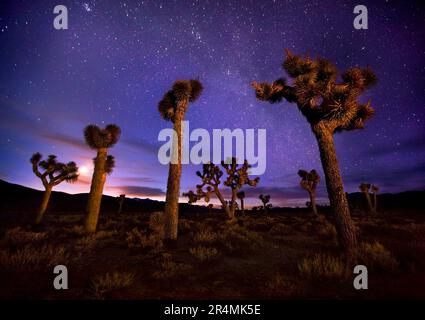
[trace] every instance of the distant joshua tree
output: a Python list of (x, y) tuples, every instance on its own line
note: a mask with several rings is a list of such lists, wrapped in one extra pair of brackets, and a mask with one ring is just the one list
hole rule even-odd
[(118, 203), (118, 205), (119, 203), (118, 212), (116, 213), (121, 214), (124, 201), (125, 201), (126, 196), (125, 194), (121, 194), (118, 198), (117, 196)]
[(361, 183), (359, 186), (360, 191), (364, 194), (365, 197), (367, 202), (367, 206), (368, 212), (373, 212), (373, 207), (370, 196), (370, 192), (371, 184), (365, 183)]
[(103, 129), (100, 128), (94, 125), (90, 125), (85, 128), (84, 133), (86, 144), (92, 149), (97, 150), (97, 155), (94, 159), (94, 169), (86, 212), (85, 229), (88, 232), (95, 232), (97, 227), (104, 185), (106, 181), (106, 175), (112, 173), (115, 163), (114, 157), (108, 154), (108, 149), (116, 144), (120, 138), (121, 130), (117, 125), (109, 124)]
[[(39, 153), (34, 153), (31, 158), (30, 161), (32, 165), (32, 169), (36, 176), (40, 178), (45, 189), (42, 201), (36, 217), (35, 223), (36, 225), (40, 224), (45, 213), (48, 205), (53, 187), (64, 181), (71, 183), (78, 181), (78, 168), (75, 162), (61, 163), (56, 161), (57, 157), (54, 155), (49, 155), (47, 160), (41, 160), (43, 156)], [(40, 172), (41, 168), (45, 172)]]
[(263, 208), (263, 212), (266, 213), (268, 212), (268, 209), (272, 208), (272, 204), (268, 202), (270, 202), (270, 195), (266, 195), (260, 194), (259, 198), (262, 202), (263, 203), (262, 208)]
[(242, 214), (246, 213), (244, 211), (244, 204), (245, 192), (243, 191), (239, 191), (238, 193), (237, 191), (237, 195), (236, 193), (238, 199), (240, 200), (241, 204), (240, 209), (241, 207)]
[(173, 141), (173, 156), (177, 150), (177, 163), (170, 163), (167, 186), (166, 201), (164, 210), (165, 226), (164, 225), (166, 239), (174, 240), (177, 239), (178, 223), (178, 203), (180, 192), (180, 180), (182, 169), (181, 163), (182, 153), (182, 122), (189, 106), (189, 102), (193, 102), (197, 100), (202, 93), (203, 87), (200, 81), (196, 80), (179, 80), (174, 83), (171, 90), (167, 92), (159, 103), (158, 108), (162, 118), (168, 121), (172, 121), (174, 126), (174, 131), (176, 132), (178, 141)]
[(231, 188), (231, 200), (226, 202), (219, 188), (223, 174), (223, 172), (216, 164), (203, 164), (203, 172), (197, 171), (196, 174), (201, 178), (202, 183), (196, 186), (196, 193), (191, 190), (183, 195), (189, 197), (189, 203), (194, 203), (203, 198), (206, 202), (209, 202), (211, 194), (214, 193), (220, 201), (228, 219), (232, 222), (236, 220), (235, 214), (237, 193), (244, 185), (255, 186), (259, 183), (259, 176), (252, 180), (248, 176), (248, 169), (251, 167), (245, 159), (243, 166), (238, 166), (236, 158), (232, 157), (230, 165), (222, 161), (221, 165), (225, 170), (228, 176), (227, 177), (223, 184), (226, 186)]
[(373, 196), (373, 212), (376, 213), (377, 211), (377, 194), (379, 191), (379, 187), (377, 185), (373, 185), (372, 184), (371, 189)]
[(315, 171), (314, 169), (309, 172), (304, 170), (299, 170), (297, 174), (301, 177), (300, 186), (304, 189), (309, 193), (310, 200), (309, 205), (311, 208), (315, 216), (318, 216), (318, 214), (316, 202), (316, 190), (317, 186), (320, 181), (320, 177), (316, 170)]
[(342, 82), (337, 82), (338, 73), (336, 67), (328, 60), (321, 58), (313, 59), (293, 54), (287, 49), (283, 68), (293, 80), (292, 85), (287, 84), (286, 80), (281, 78), (271, 83), (252, 83), (258, 99), (272, 103), (278, 103), (284, 99), (291, 103), (296, 103), (299, 109), (309, 123), (318, 143), (322, 164), (325, 175), (327, 189), (331, 206), (334, 213), (339, 243), (350, 258), (357, 248), (357, 239), (354, 226), (351, 219), (347, 199), (345, 194), (334, 145), (333, 134), (338, 132), (363, 128), (366, 121), (373, 116), (374, 111), (369, 102), (365, 104), (358, 103), (358, 99), (362, 93), (376, 83), (376, 77), (370, 68), (361, 69), (357, 67), (349, 69), (342, 74)]

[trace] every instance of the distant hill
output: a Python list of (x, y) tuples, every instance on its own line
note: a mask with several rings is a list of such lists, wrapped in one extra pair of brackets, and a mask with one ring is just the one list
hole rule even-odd
[[(0, 180), (0, 192), (2, 199), (0, 203), (0, 214), (5, 213), (19, 213), (23, 212), (28, 213), (36, 211), (40, 203), (43, 192), (19, 185)], [(396, 194), (382, 194), (378, 195), (378, 207), (382, 209), (425, 209), (425, 191), (409, 191)], [(86, 206), (88, 194), (71, 194), (53, 191), (48, 211), (68, 213), (75, 212), (83, 212)], [(126, 212), (150, 212), (163, 210), (164, 202), (148, 199), (130, 198), (126, 198), (123, 209)], [(118, 203), (115, 197), (104, 195), (102, 199), (102, 212), (108, 213), (115, 213), (118, 207)], [(348, 194), (348, 199), (351, 207), (355, 209), (363, 209), (365, 205), (364, 195), (360, 193)], [(199, 213), (210, 211), (204, 206), (191, 205), (182, 203), (180, 209), (182, 213), (200, 212)], [(275, 208), (271, 211), (276, 211), (280, 208)], [(296, 209), (285, 208), (291, 210), (298, 210)], [(212, 210), (219, 211), (218, 209)]]

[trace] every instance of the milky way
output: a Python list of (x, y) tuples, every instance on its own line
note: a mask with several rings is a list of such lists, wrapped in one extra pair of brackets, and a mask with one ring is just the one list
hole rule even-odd
[[(205, 88), (201, 98), (191, 105), (186, 117), (192, 128), (204, 128), (210, 131), (215, 128), (263, 128), (267, 130), (267, 169), (257, 190), (247, 188), (248, 203), (255, 204), (258, 193), (271, 193), (274, 205), (302, 205), (307, 197), (298, 185), (297, 169), (318, 169), (323, 178), (316, 142), (306, 121), (294, 105), (283, 103), (272, 105), (257, 101), (250, 85), (251, 80), (272, 81), (284, 75), (281, 67), (284, 49), (289, 47), (293, 52), (330, 58), (341, 71), (352, 66), (372, 66), (380, 82), (361, 99), (371, 100), (377, 114), (366, 124), (366, 129), (336, 134), (336, 146), (346, 191), (353, 192), (362, 181), (379, 184), (383, 193), (425, 188), (425, 166), (425, 11), (424, 6), (410, 2), (383, 1), (361, 2), (368, 7), (369, 27), (366, 31), (353, 29), (353, 9), (359, 1), (280, 1), (61, 1), (69, 10), (69, 30), (54, 30), (53, 25), (55, 1), (3, 1), (0, 5), (0, 87), (1, 155), (0, 178), (40, 189), (41, 183), (32, 173), (28, 160), (33, 152), (39, 151), (45, 155), (54, 153), (63, 161), (75, 160), (79, 165), (89, 168), (76, 185), (62, 184), (56, 189), (71, 192), (88, 192), (94, 152), (84, 145), (82, 130), (89, 122), (100, 125), (115, 123), (121, 126), (123, 132), (120, 142), (109, 151), (116, 157), (117, 167), (107, 181), (106, 193), (114, 195), (124, 192), (129, 195), (163, 199), (168, 168), (158, 163), (157, 154), (160, 144), (157, 140), (159, 131), (172, 125), (159, 117), (157, 103), (176, 79), (199, 78)], [(183, 167), (182, 191), (193, 188), (197, 181), (195, 165)], [(319, 194), (322, 202), (327, 200), (323, 180)]]

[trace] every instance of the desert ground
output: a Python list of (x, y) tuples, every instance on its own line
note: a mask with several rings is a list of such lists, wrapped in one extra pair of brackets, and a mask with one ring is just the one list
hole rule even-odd
[[(123, 213), (119, 215), (114, 213), (102, 214), (98, 231), (94, 236), (85, 234), (82, 227), (83, 212), (68, 213), (48, 212), (42, 226), (35, 229), (28, 222), (32, 217), (23, 213), (19, 216), (3, 214), (1, 234), (0, 253), (0, 299), (30, 299), (328, 299), (425, 298), (425, 217), (419, 210), (391, 211), (380, 212), (373, 216), (360, 212), (352, 215), (362, 244), (358, 261), (368, 266), (369, 290), (354, 290), (353, 285), (353, 266), (347, 266), (339, 256), (335, 229), (328, 211), (320, 208), (320, 218), (316, 218), (306, 209), (277, 212), (246, 211), (244, 215), (239, 214), (237, 224), (227, 224), (223, 213), (182, 213), (179, 223), (179, 237), (177, 243), (162, 242), (162, 212)], [(67, 266), (69, 279), (69, 290), (54, 290), (53, 285), (53, 267), (60, 264)]]

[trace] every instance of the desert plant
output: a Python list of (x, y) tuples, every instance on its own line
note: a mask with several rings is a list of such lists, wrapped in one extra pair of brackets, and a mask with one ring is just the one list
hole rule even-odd
[(193, 102), (197, 100), (202, 93), (203, 87), (200, 81), (196, 80), (179, 80), (174, 83), (171, 90), (166, 93), (158, 105), (159, 111), (163, 119), (173, 122), (174, 129), (176, 136), (173, 140), (172, 160), (170, 163), (167, 186), (166, 198), (166, 202), (164, 210), (165, 216), (165, 238), (173, 240), (177, 239), (178, 227), (178, 203), (180, 192), (180, 179), (182, 171), (181, 161), (182, 159), (182, 122), (189, 106), (189, 102)]
[(318, 216), (318, 214), (316, 202), (316, 189), (318, 184), (320, 180), (320, 177), (316, 170), (314, 170), (314, 169), (309, 172), (304, 170), (299, 170), (297, 174), (301, 177), (300, 186), (308, 192), (310, 200), (310, 207), (312, 210), (315, 216)]
[(270, 202), (270, 195), (265, 195), (261, 194), (260, 193), (259, 198), (262, 202), (262, 208), (264, 213), (266, 214), (268, 211), (268, 209), (272, 208), (272, 204)]
[(368, 212), (373, 212), (373, 208), (370, 196), (370, 192), (371, 184), (366, 183), (362, 183), (358, 186), (362, 194), (363, 193), (367, 202), (367, 208)]
[(211, 260), (217, 257), (218, 253), (217, 249), (213, 247), (208, 247), (201, 246), (197, 247), (188, 249), (190, 253), (196, 257), (199, 261), (203, 262)]
[(95, 232), (96, 230), (99, 217), (100, 208), (104, 185), (106, 181), (106, 175), (112, 173), (115, 163), (114, 157), (108, 154), (108, 149), (117, 143), (121, 134), (121, 130), (117, 125), (109, 124), (103, 129), (100, 128), (94, 125), (90, 125), (85, 128), (84, 133), (86, 144), (92, 149), (97, 150), (97, 155), (94, 159), (94, 169), (86, 211), (85, 228), (86, 232)]
[(94, 277), (90, 282), (90, 290), (92, 294), (95, 298), (100, 299), (104, 298), (105, 293), (107, 293), (111, 291), (128, 287), (132, 285), (134, 281), (135, 277), (135, 273), (121, 272), (116, 272), (111, 273), (107, 273), (103, 275), (99, 275)]
[(125, 200), (126, 196), (125, 194), (120, 194), (119, 198), (118, 196), (117, 199), (118, 203), (119, 207), (118, 208), (118, 212), (116, 213), (121, 214), (123, 205)]
[(243, 165), (238, 166), (236, 158), (233, 157), (230, 164), (223, 161), (221, 164), (227, 173), (227, 177), (223, 184), (226, 186), (231, 188), (231, 200), (226, 202), (219, 188), (223, 174), (223, 171), (216, 165), (211, 163), (203, 165), (203, 172), (197, 171), (196, 175), (201, 178), (202, 183), (196, 186), (197, 190), (196, 193), (191, 190), (183, 195), (189, 198), (189, 203), (194, 203), (203, 198), (207, 202), (209, 202), (211, 194), (214, 193), (220, 201), (228, 219), (231, 221), (235, 220), (236, 201), (237, 193), (244, 185), (255, 186), (259, 183), (259, 176), (252, 180), (248, 176), (248, 169), (251, 167), (245, 159)]
[(358, 99), (362, 93), (376, 83), (376, 77), (370, 68), (361, 69), (357, 67), (349, 69), (342, 74), (342, 82), (337, 82), (337, 69), (329, 60), (321, 58), (313, 59), (292, 54), (288, 49), (283, 64), (283, 68), (294, 81), (291, 86), (282, 78), (270, 83), (252, 83), (258, 99), (272, 103), (278, 103), (284, 99), (291, 103), (296, 103), (299, 109), (309, 123), (318, 143), (330, 203), (334, 213), (340, 247), (350, 256), (357, 250), (357, 238), (350, 215), (349, 208), (343, 185), (334, 144), (333, 134), (337, 132), (363, 128), (366, 121), (373, 116), (374, 111), (369, 102), (365, 104), (358, 103)]
[(41, 242), (47, 240), (47, 234), (44, 232), (37, 232), (27, 231), (20, 227), (18, 227), (11, 229), (5, 231), (4, 239), (9, 248), (19, 248), (24, 246), (28, 244), (33, 244)]
[(41, 160), (42, 156), (39, 152), (32, 155), (30, 160), (34, 174), (39, 178), (40, 178), (45, 189), (40, 207), (39, 207), (35, 221), (36, 225), (40, 224), (47, 209), (53, 187), (64, 181), (71, 183), (77, 182), (78, 176), (78, 168), (75, 162), (61, 163), (57, 161), (57, 157), (54, 155), (49, 155), (46, 160)]
[(373, 212), (376, 213), (377, 211), (377, 194), (379, 191), (379, 187), (377, 185), (373, 185), (372, 184), (371, 189), (373, 196)]
[(398, 263), (390, 251), (385, 248), (381, 243), (376, 241), (372, 243), (362, 243), (359, 249), (358, 256), (359, 261), (365, 265), (372, 270), (379, 271), (394, 271), (398, 267)]
[(244, 205), (245, 193), (244, 191), (241, 191), (237, 192), (237, 197), (240, 201), (241, 205), (240, 207), (243, 215), (244, 213)]
[(199, 242), (206, 243), (211, 243), (215, 241), (216, 239), (216, 234), (212, 232), (209, 228), (205, 227), (202, 227), (194, 236), (194, 241), (197, 243), (201, 243)]
[(345, 263), (341, 258), (335, 257), (328, 255), (317, 254), (310, 257), (305, 258), (298, 263), (298, 270), (301, 275), (313, 279), (321, 280), (326, 279), (343, 280), (348, 274), (348, 270)]

